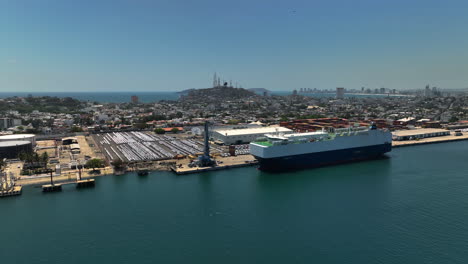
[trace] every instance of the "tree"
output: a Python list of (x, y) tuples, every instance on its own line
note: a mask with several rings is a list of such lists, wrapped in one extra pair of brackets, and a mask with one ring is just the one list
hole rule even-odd
[(119, 158), (114, 159), (111, 163), (111, 165), (113, 165), (115, 169), (122, 169), (126, 167), (127, 165), (127, 163), (123, 161)]
[(43, 152), (40, 158), (44, 165), (44, 168), (47, 168), (47, 165), (49, 157), (47, 152)]
[(72, 126), (71, 130), (70, 130), (72, 133), (83, 132), (83, 129), (81, 127), (77, 126)]
[(94, 158), (95, 159), (91, 159), (86, 162), (86, 167), (90, 168), (94, 171), (97, 169), (95, 168), (100, 168), (104, 167), (104, 161), (102, 159)]
[(450, 123), (454, 123), (459, 121), (459, 120), (456, 116), (452, 116), (449, 120)]
[(157, 128), (153, 131), (157, 134), (165, 134), (165, 130), (161, 128)]
[(1, 172), (6, 164), (4, 160), (5, 159), (0, 159), (0, 170)]
[(20, 152), (18, 156), (18, 157), (21, 161), (26, 162), (27, 157), (27, 153), (25, 152)]
[(38, 163), (42, 160), (41, 159), (38, 153), (36, 153), (38, 152), (34, 153), (34, 162)]
[(175, 127), (171, 129), (171, 132), (174, 133), (178, 133), (179, 131), (179, 129)]
[(147, 128), (147, 124), (145, 123), (135, 123), (133, 126), (138, 129), (143, 129)]

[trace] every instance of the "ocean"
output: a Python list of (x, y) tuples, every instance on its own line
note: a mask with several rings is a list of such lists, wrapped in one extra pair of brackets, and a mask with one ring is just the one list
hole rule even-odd
[(59, 98), (67, 97), (71, 97), (79, 100), (86, 101), (96, 102), (101, 103), (122, 103), (131, 101), (131, 96), (135, 95), (139, 97), (139, 101), (146, 103), (155, 102), (163, 100), (176, 100), (179, 98), (179, 94), (176, 92), (169, 92), (164, 92), (30, 92), (32, 93), (24, 92), (0, 92), (0, 98), (4, 98), (16, 96), (22, 97), (26, 97), (30, 95), (35, 96), (44, 96), (61, 97)]
[[(29, 95), (36, 96), (40, 96), (69, 97), (84, 101), (88, 101), (102, 103), (122, 103), (131, 101), (131, 96), (135, 95), (138, 96), (140, 102), (147, 103), (155, 102), (163, 100), (177, 100), (179, 96), (178, 92), (165, 91), (160, 92), (30, 92), (32, 93), (24, 92), (0, 92), (0, 98), (4, 98), (16, 96), (22, 97), (26, 97)], [(336, 94), (330, 93), (312, 93), (310, 94), (301, 94), (303, 95), (318, 98), (334, 98)], [(356, 98), (381, 97), (386, 97), (386, 95), (371, 94), (367, 95), (361, 94), (345, 94), (345, 97)], [(272, 94), (282, 96), (291, 95), (292, 91), (273, 91)]]
[(467, 263), (468, 259), (468, 187), (468, 141), (393, 149), (385, 159), (279, 174), (265, 173), (251, 167), (180, 176), (167, 172), (155, 172), (143, 178), (133, 173), (119, 176), (97, 177), (95, 188), (78, 190), (69, 185), (60, 193), (42, 193), (39, 187), (26, 186), (21, 196), (0, 199), (1, 217), (0, 250), (3, 263), (270, 263), (291, 263), (350, 264), (375, 263), (395, 264), (408, 263), (433, 263), (442, 264)]

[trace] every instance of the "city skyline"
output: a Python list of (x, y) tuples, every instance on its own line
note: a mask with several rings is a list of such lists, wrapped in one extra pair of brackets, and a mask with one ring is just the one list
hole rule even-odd
[(416, 1), (409, 3), (404, 1), (380, 2), (363, 0), (354, 2), (304, 1), (275, 2), (267, 1), (238, 1), (234, 3), (223, 1), (206, 1), (194, 3), (185, 1), (154, 2), (150, 1), (79, 1), (50, 1), (46, 4), (32, 1), (7, 1), (0, 3), (0, 28), (4, 34), (0, 35), (0, 92), (129, 91), (178, 91), (190, 88), (211, 87), (213, 72), (220, 73), (227, 81), (232, 80), (245, 88), (264, 88), (275, 91), (298, 89), (302, 87), (329, 89), (340, 87), (351, 89), (388, 87), (394, 89), (424, 89), (425, 84), (452, 89), (468, 87), (465, 46), (468, 42), (467, 18), (464, 14), (468, 4), (462, 1)]

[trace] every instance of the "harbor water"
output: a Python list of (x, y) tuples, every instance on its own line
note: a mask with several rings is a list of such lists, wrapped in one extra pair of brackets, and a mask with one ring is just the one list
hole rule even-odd
[(96, 188), (78, 190), (69, 185), (60, 193), (42, 193), (38, 187), (26, 186), (21, 196), (1, 199), (0, 236), (1, 263), (296, 263), (468, 263), (468, 141), (394, 149), (386, 159), (294, 172), (277, 174), (264, 173), (252, 167), (180, 176), (167, 172), (156, 172), (144, 177), (131, 174), (96, 178)]

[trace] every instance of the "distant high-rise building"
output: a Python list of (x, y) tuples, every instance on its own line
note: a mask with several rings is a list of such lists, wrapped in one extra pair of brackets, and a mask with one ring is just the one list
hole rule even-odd
[(136, 104), (140, 101), (139, 100), (138, 96), (134, 95), (132, 96), (131, 97), (131, 102), (135, 104)]
[(427, 97), (431, 97), (433, 93), (432, 92), (429, 85), (426, 85), (424, 92), (424, 96)]
[(381, 94), (385, 94), (385, 88), (380, 88), (380, 92)]
[(343, 99), (344, 97), (345, 92), (345, 88), (339, 87), (337, 87), (336, 90), (336, 98), (339, 99)]

